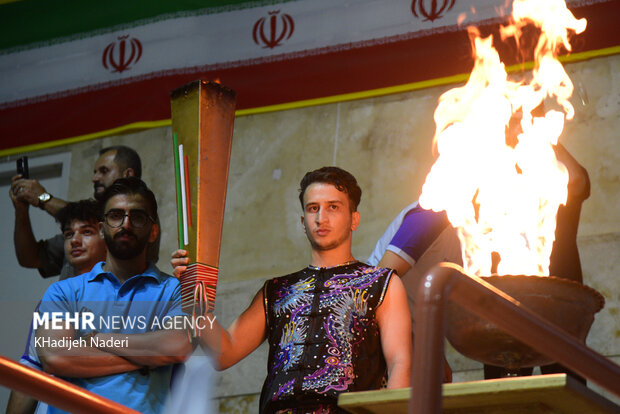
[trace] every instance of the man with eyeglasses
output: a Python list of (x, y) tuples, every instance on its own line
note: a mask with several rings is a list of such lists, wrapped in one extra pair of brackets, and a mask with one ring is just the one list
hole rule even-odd
[[(39, 344), (37, 351), (45, 371), (64, 378), (77, 385), (143, 413), (158, 413), (162, 411), (169, 388), (173, 364), (184, 361), (191, 350), (191, 345), (184, 330), (179, 328), (183, 323), (180, 289), (177, 279), (161, 272), (156, 266), (146, 261), (146, 245), (157, 237), (160, 228), (157, 224), (157, 205), (154, 195), (139, 178), (120, 178), (104, 192), (102, 199), (104, 218), (98, 229), (108, 249), (105, 262), (100, 262), (88, 273), (55, 283), (45, 293), (39, 309), (42, 318), (49, 318), (53, 311), (65, 316), (65, 324), (59, 329), (52, 324), (40, 326), (35, 334)], [(71, 324), (70, 320), (76, 313), (93, 315), (93, 324)], [(49, 413), (63, 412), (51, 406)], [(62, 337), (70, 340), (62, 343)]]
[[(29, 206), (39, 207), (55, 218), (67, 202), (48, 193), (46, 189), (35, 179), (26, 179), (20, 175), (16, 175), (12, 179), (11, 187), (9, 193), (15, 209), (15, 220), (14, 241), (17, 259), (20, 265), (27, 268), (36, 268), (44, 278), (60, 275), (60, 281), (78, 274), (69, 264), (65, 258), (63, 246), (64, 242), (62, 233), (51, 238), (37, 241), (34, 235), (29, 216)], [(119, 145), (103, 148), (100, 152), (94, 166), (92, 179), (95, 199), (100, 200), (105, 190), (118, 178), (134, 176), (140, 178), (142, 173), (142, 167), (140, 158), (136, 151), (128, 147)], [(147, 258), (154, 263), (158, 262), (159, 244), (159, 237), (147, 248)]]

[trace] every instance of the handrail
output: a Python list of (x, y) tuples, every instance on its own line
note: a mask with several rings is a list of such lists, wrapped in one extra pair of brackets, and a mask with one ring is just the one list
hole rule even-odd
[(61, 409), (76, 414), (140, 414), (140, 413), (118, 403), (93, 393), (61, 379), (23, 365), (8, 358), (0, 355), (0, 385), (10, 388)]
[(442, 263), (433, 268), (421, 282), (414, 310), (416, 325), (412, 374), (412, 388), (409, 409), (409, 414), (440, 414), (442, 407), (442, 390), (444, 337), (446, 325), (445, 308), (448, 298), (464, 308), (486, 319), (529, 346), (594, 382), (620, 397), (620, 366), (594, 351), (526, 308), (519, 306), (517, 301), (505, 293), (479, 278), (465, 275), (461, 267), (451, 263)]

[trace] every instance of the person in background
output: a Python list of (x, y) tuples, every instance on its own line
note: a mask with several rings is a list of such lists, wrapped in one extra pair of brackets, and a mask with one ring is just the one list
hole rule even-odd
[[(250, 305), (226, 331), (216, 320), (212, 329), (208, 326), (200, 332), (201, 345), (215, 354), (218, 369), (226, 369), (244, 358), (266, 340), (269, 345), (268, 368), (260, 399), (260, 413), (345, 412), (337, 407), (338, 393), (377, 389), (387, 382), (387, 388), (407, 387), (410, 381), (411, 345), (410, 325), (405, 292), (401, 282), (391, 270), (369, 266), (356, 260), (351, 253), (352, 235), (360, 223), (360, 214), (357, 210), (362, 192), (351, 173), (336, 167), (324, 167), (307, 173), (301, 181), (299, 198), (303, 212), (301, 219), (311, 250), (310, 265), (298, 272), (268, 280), (256, 294)], [(176, 275), (180, 275), (188, 261), (184, 250), (173, 253), (172, 263)]]
[[(456, 232), (447, 219), (445, 212), (435, 212), (421, 208), (415, 201), (401, 211), (390, 224), (383, 235), (378, 241), (368, 260), (369, 264), (393, 269), (401, 276), (408, 295), (410, 310), (412, 316), (419, 283), (432, 267), (442, 262), (450, 262), (462, 265), (462, 258), (460, 244)], [(565, 165), (569, 173), (568, 194), (566, 205), (561, 205), (558, 210), (555, 240), (550, 259), (550, 274), (583, 283), (581, 266), (577, 244), (577, 232), (582, 203), (590, 195), (590, 184), (587, 172), (562, 145), (558, 144), (554, 148), (558, 159)], [(581, 377), (558, 364), (541, 367), (542, 373), (552, 373), (565, 372), (582, 382), (586, 382)], [(506, 375), (504, 368), (484, 365), (484, 379), (500, 378)], [(444, 382), (451, 382), (451, 369), (445, 360)], [(524, 368), (519, 370), (519, 375), (531, 375), (533, 368)]]
[[(99, 203), (94, 200), (83, 200), (76, 202), (68, 202), (55, 216), (60, 226), (64, 240), (64, 250), (67, 261), (77, 275), (89, 272), (98, 262), (106, 260), (106, 245), (99, 233), (99, 225), (101, 218)], [(6, 411), (7, 414), (22, 414), (45, 413), (48, 405), (43, 404), (37, 409), (38, 401), (27, 395), (11, 391)], [(34, 369), (43, 370), (36, 351), (34, 333), (31, 324), (25, 351), (19, 362)], [(37, 305), (35, 312), (39, 311)]]
[[(36, 241), (30, 220), (29, 211), (30, 206), (37, 207), (45, 211), (54, 218), (67, 202), (50, 194), (36, 179), (24, 179), (21, 175), (17, 175), (12, 178), (9, 194), (15, 209), (14, 241), (17, 259), (20, 265), (27, 268), (36, 268), (44, 278), (60, 275), (60, 281), (76, 274), (65, 258), (64, 249), (64, 239), (61, 233), (52, 238)], [(94, 166), (94, 170), (92, 179), (95, 199), (100, 200), (104, 191), (118, 178), (134, 176), (140, 178), (142, 171), (140, 156), (131, 148), (124, 146), (113, 146), (101, 149)], [(154, 263), (158, 262), (159, 238), (149, 247), (148, 254), (149, 260)]]
[[(442, 262), (450, 262), (462, 265), (460, 243), (455, 230), (450, 224), (445, 213), (426, 210), (419, 206), (418, 202), (414, 202), (406, 207), (394, 218), (376, 244), (375, 248), (368, 259), (368, 264), (393, 269), (401, 278), (407, 293), (409, 308), (413, 328), (415, 332), (414, 309), (419, 283), (432, 267)], [(448, 362), (444, 358), (444, 382), (452, 382), (452, 372)]]
[[(565, 205), (560, 205), (557, 215), (555, 238), (550, 258), (549, 275), (567, 279), (583, 284), (583, 276), (577, 241), (578, 228), (582, 204), (590, 195), (590, 182), (587, 170), (559, 143), (554, 147), (557, 157), (567, 168), (569, 176), (567, 201)], [(542, 374), (565, 373), (582, 383), (586, 384), (585, 378), (557, 363), (539, 367)], [(489, 379), (505, 377), (507, 373), (503, 367), (484, 365), (484, 378)], [(533, 368), (521, 368), (518, 374), (522, 376), (532, 375)]]

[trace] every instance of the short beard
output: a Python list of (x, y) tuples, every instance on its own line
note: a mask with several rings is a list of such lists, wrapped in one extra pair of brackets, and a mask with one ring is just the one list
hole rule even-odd
[(93, 195), (96, 200), (100, 202), (102, 201), (104, 193), (105, 193), (105, 189), (104, 187), (104, 191), (98, 192), (97, 189), (99, 187), (94, 187), (94, 195)]
[(320, 245), (313, 239), (309, 237), (308, 238), (308, 239), (310, 243), (313, 250), (318, 251), (327, 251), (337, 247), (338, 243), (336, 242), (326, 245)]
[[(142, 239), (136, 237), (136, 242), (132, 245), (127, 245), (124, 243), (117, 242), (111, 235), (104, 231), (104, 237), (109, 253), (115, 258), (122, 260), (128, 260), (133, 259), (138, 256), (144, 251), (148, 241), (146, 237)], [(120, 232), (116, 235), (123, 234), (123, 233)]]
[(310, 237), (306, 228), (306, 235), (311, 245), (313, 250), (318, 251), (328, 251), (337, 248), (345, 242), (349, 236), (348, 234), (344, 235), (340, 238), (326, 245), (319, 245), (314, 238)]

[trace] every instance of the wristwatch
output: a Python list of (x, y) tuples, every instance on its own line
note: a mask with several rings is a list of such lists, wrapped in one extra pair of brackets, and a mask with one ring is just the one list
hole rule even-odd
[(44, 192), (38, 196), (38, 198), (39, 202), (38, 207), (44, 210), (44, 204), (49, 201), (52, 197), (49, 193), (45, 192)]

